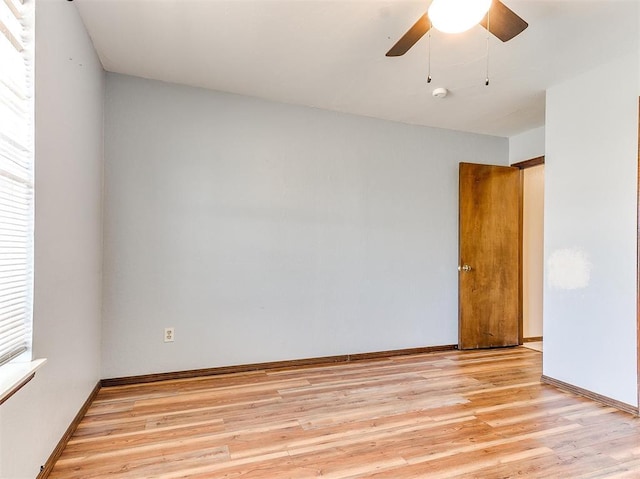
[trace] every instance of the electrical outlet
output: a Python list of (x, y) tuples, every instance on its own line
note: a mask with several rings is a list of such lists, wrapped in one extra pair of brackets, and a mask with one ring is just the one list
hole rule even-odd
[(173, 327), (169, 327), (164, 329), (164, 342), (174, 342), (174, 329)]

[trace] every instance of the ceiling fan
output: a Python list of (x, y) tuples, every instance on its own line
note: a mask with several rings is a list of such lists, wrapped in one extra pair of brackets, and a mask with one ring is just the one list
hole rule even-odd
[[(488, 13), (478, 23), (503, 42), (507, 42), (522, 32), (528, 27), (528, 23), (520, 17), (499, 0), (488, 0), (488, 10), (483, 10)], [(396, 43), (385, 55), (391, 57), (404, 55), (411, 47), (435, 25), (432, 22), (433, 18), (428, 17), (430, 12), (434, 18), (436, 12), (431, 10), (435, 3), (442, 4), (443, 0), (434, 0), (427, 13), (421, 16), (418, 20)]]

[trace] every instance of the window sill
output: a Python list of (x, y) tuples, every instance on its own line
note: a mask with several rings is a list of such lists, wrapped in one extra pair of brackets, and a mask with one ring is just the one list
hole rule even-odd
[(0, 367), (0, 405), (2, 404), (26, 384), (34, 377), (36, 372), (46, 361), (46, 359), (38, 359), (31, 361), (20, 361), (10, 362)]

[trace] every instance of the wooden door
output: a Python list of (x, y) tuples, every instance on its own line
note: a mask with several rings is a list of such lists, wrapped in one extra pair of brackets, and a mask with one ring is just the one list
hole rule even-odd
[(512, 346), (520, 344), (521, 326), (521, 181), (519, 168), (460, 163), (459, 180), (459, 349), (468, 349)]

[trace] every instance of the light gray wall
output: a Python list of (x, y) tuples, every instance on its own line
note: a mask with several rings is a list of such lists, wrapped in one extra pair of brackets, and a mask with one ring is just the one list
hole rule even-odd
[(0, 477), (7, 479), (33, 479), (100, 378), (100, 342), (102, 239), (101, 199), (103, 160), (103, 116), (104, 74), (73, 3), (56, 0), (38, 0), (36, 7), (36, 172), (34, 335), (33, 349), (35, 357), (45, 357), (49, 360), (32, 381), (2, 406), (0, 421)]
[[(545, 207), (544, 374), (631, 405), (637, 405), (636, 307), (638, 122), (638, 57), (633, 53), (549, 89), (547, 93), (545, 188)], [(606, 95), (598, 94), (603, 78), (616, 78), (615, 88), (608, 89)]]
[[(103, 377), (109, 377), (278, 360), (457, 343), (457, 166), (460, 161), (502, 164), (508, 163), (508, 139), (413, 126), (293, 106), (109, 74), (106, 99), (105, 254), (103, 344)], [(163, 344), (163, 327), (175, 326), (175, 343)]]
[(545, 127), (543, 126), (530, 130), (526, 131), (520, 134), (509, 137), (509, 164), (512, 164), (545, 155)]

